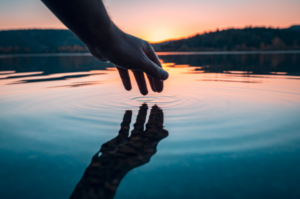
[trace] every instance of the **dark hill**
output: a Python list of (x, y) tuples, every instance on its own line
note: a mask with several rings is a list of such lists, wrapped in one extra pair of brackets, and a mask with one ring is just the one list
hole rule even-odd
[[(156, 51), (215, 51), (226, 50), (230, 51), (247, 50), (300, 50), (300, 26), (293, 26), (287, 29), (257, 28), (233, 29), (229, 29), (220, 31), (210, 32), (202, 34), (198, 34), (190, 38), (165, 42), (153, 45)], [(23, 53), (63, 53), (88, 52), (85, 46), (73, 33), (68, 30), (56, 30), (50, 29), (44, 30), (34, 29), (32, 30), (16, 30), (0, 31), (0, 54)]]
[(34, 29), (32, 30), (18, 30), (0, 31), (0, 53), (48, 53), (71, 52), (88, 52), (85, 46), (73, 33), (68, 30), (56, 30), (48, 29), (44, 30)]
[(185, 39), (170, 42), (164, 45), (161, 45), (159, 50), (164, 51), (215, 51), (226, 50), (230, 51), (251, 50), (296, 50), (300, 49), (300, 31), (298, 31), (300, 26), (294, 26), (288, 29), (257, 28), (233, 29), (229, 29), (220, 31), (210, 32), (202, 34), (198, 34), (192, 37)]
[(300, 25), (296, 25), (292, 26), (289, 28), (287, 29), (294, 30), (300, 31)]

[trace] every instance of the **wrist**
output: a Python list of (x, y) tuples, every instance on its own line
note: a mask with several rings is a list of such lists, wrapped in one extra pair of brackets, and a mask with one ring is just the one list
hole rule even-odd
[(104, 26), (102, 22), (101, 26), (94, 25), (90, 26), (89, 31), (91, 33), (89, 37), (88, 36), (88, 40), (84, 41), (85, 45), (87, 46), (91, 53), (97, 57), (97, 55), (106, 56), (107, 52), (112, 51), (113, 48), (120, 43), (120, 39), (124, 37), (125, 33), (118, 28), (112, 21), (111, 21)]
[(114, 25), (112, 21), (110, 19), (104, 22), (102, 21), (100, 22), (94, 21), (87, 23), (87, 29), (86, 34), (88, 31), (88, 35), (85, 35), (85, 37), (81, 39), (87, 46), (92, 46), (90, 47), (96, 46), (99, 44), (104, 43), (104, 44), (108, 42), (108, 40), (110, 40), (112, 36)]

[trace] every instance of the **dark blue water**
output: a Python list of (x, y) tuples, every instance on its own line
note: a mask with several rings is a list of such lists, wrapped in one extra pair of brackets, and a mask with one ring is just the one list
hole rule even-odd
[(164, 91), (160, 94), (151, 93), (142, 98), (135, 84), (129, 93), (123, 89), (116, 70), (110, 64), (100, 62), (88, 55), (56, 56), (4, 56), (0, 58), (0, 198), (8, 199), (21, 198), (31, 199), (52, 198), (161, 198), (300, 198), (300, 76), (300, 55), (296, 53), (282, 54), (219, 55), (161, 55), (164, 67), (170, 74), (170, 79), (166, 82)]

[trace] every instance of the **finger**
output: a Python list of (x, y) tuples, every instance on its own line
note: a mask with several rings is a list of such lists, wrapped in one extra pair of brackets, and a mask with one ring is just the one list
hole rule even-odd
[(140, 109), (137, 116), (136, 123), (134, 124), (134, 128), (132, 132), (131, 131), (131, 135), (136, 135), (134, 134), (142, 133), (144, 129), (144, 126), (146, 118), (148, 108), (147, 104), (143, 104), (140, 108)]
[(154, 79), (148, 75), (147, 74), (148, 81), (149, 79), (149, 83), (151, 87), (151, 88), (155, 93), (156, 91), (156, 89), (154, 83)]
[[(161, 62), (160, 62), (158, 57), (153, 48), (150, 46), (151, 49), (149, 50), (147, 54), (148, 58), (161, 68), (162, 68)], [(159, 79), (154, 79), (153, 82), (155, 88), (157, 92), (161, 92), (163, 89), (163, 81), (157, 80)]]
[(119, 136), (124, 136), (128, 137), (129, 133), (131, 120), (132, 116), (132, 112), (131, 110), (127, 110), (124, 115), (123, 120), (121, 124), (121, 128), (119, 132)]
[(129, 91), (132, 89), (131, 83), (128, 71), (127, 69), (120, 68), (116, 66), (116, 67), (118, 70), (119, 74), (121, 78), (125, 89)]
[(147, 95), (148, 93), (148, 92), (145, 79), (144, 74), (142, 71), (133, 71), (133, 73), (135, 77), (137, 83), (141, 94), (143, 95)]
[(169, 76), (168, 73), (161, 68), (151, 60), (149, 58), (145, 61), (147, 62), (142, 66), (142, 70), (148, 75), (155, 79), (160, 80), (166, 80), (168, 77)]
[(164, 118), (162, 110), (156, 105), (154, 105), (151, 110), (148, 121), (146, 125), (146, 132), (151, 132), (157, 130), (161, 130), (163, 127), (163, 122)]

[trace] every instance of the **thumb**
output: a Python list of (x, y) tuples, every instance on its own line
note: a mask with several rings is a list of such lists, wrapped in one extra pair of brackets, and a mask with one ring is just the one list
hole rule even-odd
[(148, 75), (155, 79), (164, 80), (168, 79), (169, 75), (168, 72), (167, 72), (160, 67), (151, 60), (148, 57), (147, 60), (142, 69), (144, 73), (145, 72)]

